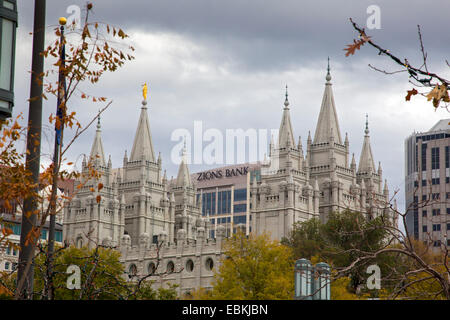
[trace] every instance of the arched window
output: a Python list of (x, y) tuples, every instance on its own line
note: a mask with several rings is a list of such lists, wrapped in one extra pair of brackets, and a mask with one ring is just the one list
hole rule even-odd
[(214, 267), (214, 262), (212, 258), (207, 258), (205, 262), (205, 266), (206, 270), (211, 271)]
[(5, 264), (5, 270), (9, 270), (10, 264), (11, 263), (7, 262)]
[(148, 266), (148, 274), (154, 274), (156, 271), (156, 266), (154, 262), (150, 262)]
[(194, 263), (190, 258), (186, 263), (186, 271), (188, 272), (192, 272), (194, 269)]
[(137, 268), (135, 264), (131, 264), (129, 268), (129, 275), (132, 276), (136, 276), (137, 274)]
[(78, 237), (76, 241), (76, 247), (78, 248), (82, 248), (83, 246), (83, 241), (82, 237)]
[(175, 266), (174, 268), (174, 263), (171, 261), (169, 261), (167, 265), (167, 273), (170, 274), (174, 272)]

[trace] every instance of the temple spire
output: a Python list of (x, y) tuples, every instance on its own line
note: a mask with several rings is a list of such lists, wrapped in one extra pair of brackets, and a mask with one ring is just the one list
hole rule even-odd
[(293, 146), (295, 145), (295, 141), (293, 133), (293, 130), (290, 118), (289, 106), (287, 86), (286, 87), (286, 95), (285, 93), (286, 98), (284, 104), (284, 106), (281, 124), (280, 123), (279, 136), (278, 147), (283, 148), (289, 146)]
[(328, 63), (326, 81), (325, 88), (318, 120), (314, 137), (314, 144), (323, 143), (328, 142), (330, 135), (330, 130), (333, 130), (333, 135), (337, 144), (342, 144), (342, 142), (336, 110), (334, 98), (332, 90), (331, 77), (330, 71), (329, 60)]
[(143, 159), (153, 162), (155, 162), (155, 158), (150, 127), (147, 111), (147, 102), (145, 99), (142, 104), (141, 112), (134, 140), (133, 146), (130, 157), (129, 161), (137, 161)]
[(366, 118), (365, 133), (363, 145), (361, 154), (359, 164), (358, 172), (364, 172), (375, 171), (375, 166), (373, 158), (373, 156), (371, 148), (369, 132), (368, 123), (368, 116), (366, 113)]
[(93, 144), (91, 149), (90, 158), (94, 163), (98, 163), (101, 167), (106, 167), (105, 157), (101, 135), (101, 131), (100, 116), (98, 116), (97, 128)]
[(368, 114), (366, 114), (366, 121), (365, 134), (368, 135), (369, 134), (368, 121)]
[(284, 106), (285, 104), (285, 106), (287, 109), (289, 105), (288, 96), (288, 86), (286, 85), (285, 101)]
[(188, 187), (192, 187), (192, 184), (190, 175), (189, 170), (187, 164), (187, 155), (186, 144), (186, 140), (185, 138), (183, 150), (182, 160), (180, 164), (177, 177), (176, 184), (177, 187), (184, 187), (184, 186)]
[(328, 56), (328, 62), (327, 73), (326, 78), (328, 84), (331, 80), (330, 67), (330, 59)]

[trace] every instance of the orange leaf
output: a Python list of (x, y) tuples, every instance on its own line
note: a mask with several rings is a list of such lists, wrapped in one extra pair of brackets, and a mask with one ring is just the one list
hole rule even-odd
[(412, 95), (417, 95), (418, 93), (418, 92), (414, 87), (412, 90), (408, 90), (407, 92), (407, 96), (405, 98), (406, 101), (410, 101)]

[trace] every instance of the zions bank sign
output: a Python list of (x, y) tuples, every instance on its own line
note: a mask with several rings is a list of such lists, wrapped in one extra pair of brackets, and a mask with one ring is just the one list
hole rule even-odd
[(197, 174), (197, 181), (201, 181), (219, 179), (232, 177), (241, 176), (247, 175), (249, 167), (240, 167), (242, 168), (226, 169), (222, 169), (214, 170), (203, 172)]

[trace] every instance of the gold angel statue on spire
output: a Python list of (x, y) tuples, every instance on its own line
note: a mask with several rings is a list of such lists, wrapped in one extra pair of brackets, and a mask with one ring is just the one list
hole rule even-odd
[(147, 83), (145, 83), (144, 82), (142, 91), (144, 99), (145, 100), (147, 100), (147, 96), (148, 88)]

